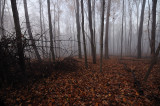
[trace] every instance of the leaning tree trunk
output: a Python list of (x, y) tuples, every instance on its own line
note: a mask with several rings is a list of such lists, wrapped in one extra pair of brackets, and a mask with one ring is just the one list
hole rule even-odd
[(81, 0), (81, 6), (82, 20), (82, 28), (83, 40), (84, 48), (85, 62), (85, 67), (88, 68), (87, 58), (87, 54), (86, 47), (85, 37), (84, 24), (84, 17), (83, 4), (83, 0)]
[(109, 24), (110, 10), (111, 4), (111, 0), (108, 1), (107, 12), (106, 24), (106, 28), (105, 39), (105, 59), (108, 59), (109, 58), (108, 47), (108, 42), (109, 28)]
[(137, 49), (137, 57), (140, 58), (141, 58), (141, 43), (142, 35), (143, 27), (144, 13), (145, 6), (146, 0), (143, 0), (142, 8), (141, 13), (141, 15), (139, 27), (138, 39), (138, 43), (137, 46), (138, 44)]
[(77, 6), (76, 19), (77, 28), (77, 32), (78, 46), (78, 51), (79, 53), (78, 52), (79, 58), (82, 58), (81, 52), (81, 48), (80, 35), (80, 27), (79, 14), (79, 0), (76, 0), (76, 8)]
[(160, 50), (160, 42), (159, 45), (153, 57), (152, 58), (151, 63), (146, 73), (144, 78), (144, 82), (146, 82), (149, 76), (151, 71), (156, 63), (158, 59), (158, 57)]
[(11, 4), (13, 15), (14, 22), (15, 26), (16, 33), (17, 45), (18, 50), (19, 62), (20, 67), (23, 72), (25, 72), (25, 67), (24, 54), (23, 43), (22, 45), (21, 31), (19, 20), (18, 12), (16, 2), (16, 0), (11, 0)]
[(105, 0), (103, 0), (102, 3), (102, 8), (101, 21), (101, 31), (100, 44), (100, 72), (102, 72), (102, 65), (103, 51), (103, 39), (104, 25), (104, 16), (105, 4)]
[(151, 55), (154, 56), (155, 54), (155, 43), (156, 29), (156, 12), (157, 0), (152, 0), (152, 30), (151, 43)]
[(31, 40), (33, 48), (35, 52), (37, 58), (40, 63), (42, 61), (36, 46), (33, 36), (31, 30), (29, 17), (28, 13), (27, 0), (23, 0), (24, 4), (25, 16), (26, 20), (26, 24), (28, 31), (29, 36)]
[(51, 18), (50, 5), (50, 0), (47, 0), (48, 8), (48, 14), (49, 26), (50, 40), (50, 48), (52, 55), (52, 59), (54, 63), (55, 61), (55, 56), (53, 46), (53, 38), (52, 25)]
[(92, 18), (91, 5), (91, 0), (88, 0), (88, 11), (89, 21), (89, 25), (91, 37), (91, 47), (92, 53), (93, 63), (96, 64), (96, 54), (94, 42), (93, 33), (92, 22)]

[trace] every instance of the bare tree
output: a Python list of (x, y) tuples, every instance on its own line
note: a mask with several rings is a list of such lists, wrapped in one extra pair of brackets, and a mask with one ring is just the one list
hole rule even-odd
[(150, 5), (149, 0), (148, 1), (148, 8), (149, 6), (148, 13), (148, 27), (147, 25), (148, 29), (148, 38), (150, 47), (151, 49), (151, 44), (150, 31), (150, 16), (151, 18), (150, 13)]
[(137, 36), (138, 34), (138, 28), (139, 16), (139, 10), (140, 0), (134, 0), (135, 4), (136, 4), (137, 12)]
[(50, 5), (50, 0), (47, 0), (48, 10), (48, 14), (49, 26), (50, 40), (50, 48), (52, 55), (52, 59), (54, 63), (55, 61), (55, 56), (53, 46), (53, 38), (52, 25), (51, 18)]
[(85, 67), (88, 68), (87, 58), (87, 54), (86, 47), (85, 37), (84, 24), (84, 12), (83, 8), (84, 10), (83, 5), (83, 0), (81, 0), (81, 7), (82, 21), (82, 28), (83, 40), (84, 48), (85, 62)]
[(80, 28), (79, 15), (79, 0), (76, 0), (76, 8), (77, 6), (76, 16), (77, 30), (77, 34), (78, 44), (79, 58), (82, 58), (81, 52), (81, 48), (80, 35)]
[(102, 3), (102, 7), (101, 20), (101, 31), (100, 44), (100, 72), (102, 72), (102, 65), (103, 51), (103, 39), (104, 25), (104, 16), (105, 4), (105, 0), (103, 0)]
[(92, 0), (92, 5), (93, 3), (92, 9), (93, 13), (92, 18), (93, 16), (93, 40), (95, 47), (95, 52), (96, 50), (96, 37), (95, 34), (96, 36), (96, 31), (95, 26), (96, 28), (96, 21), (95, 23), (96, 19), (95, 14), (96, 16), (95, 12), (95, 8), (96, 2), (95, 0)]
[(2, 11), (1, 6), (2, 8), (2, 0), (0, 0), (0, 35), (2, 35), (2, 30), (3, 30), (1, 26), (1, 20), (2, 16), (1, 18)]
[(129, 33), (128, 42), (129, 50), (129, 54), (131, 57), (132, 44), (132, 7), (133, 9), (132, 1), (130, 0), (128, 1), (129, 5), (129, 8), (128, 6), (129, 10)]
[(59, 42), (58, 43), (59, 51), (58, 52), (60, 58), (60, 9), (59, 4), (60, 6), (59, 1), (60, 0), (57, 0), (57, 4), (58, 14), (58, 38)]
[(2, 12), (1, 17), (1, 26), (2, 32), (2, 36), (4, 36), (4, 14), (6, 1), (7, 0), (3, 0)]
[(109, 58), (108, 49), (108, 40), (109, 28), (109, 24), (110, 10), (111, 4), (111, 0), (108, 0), (107, 13), (106, 23), (106, 27), (105, 40), (105, 59), (108, 59)]
[(42, 19), (42, 0), (39, 0), (39, 4), (40, 12), (40, 31), (41, 39), (42, 49), (42, 53), (44, 59), (44, 50), (43, 46), (44, 48), (43, 39), (43, 32)]
[[(56, 6), (54, 3), (54, 18), (53, 27), (54, 27), (53, 30), (54, 28), (53, 34), (54, 32), (54, 36), (55, 40), (54, 38), (55, 50), (55, 56), (57, 57), (58, 56), (57, 54), (57, 50), (56, 46), (57, 48), (56, 42), (55, 38), (56, 40), (56, 13), (55, 15), (56, 11), (56, 8), (55, 10)], [(60, 54), (60, 49), (59, 51), (59, 56)], [(59, 36), (57, 37), (59, 38)], [(59, 30), (58, 29), (58, 31), (59, 31)], [(58, 39), (58, 40), (59, 40), (60, 39)], [(58, 43), (59, 43), (59, 42), (58, 41)], [(60, 48), (60, 45), (59, 46)]]
[(25, 65), (24, 56), (24, 51), (22, 43), (21, 32), (21, 30), (19, 20), (18, 12), (16, 2), (16, 0), (9, 0), (11, 1), (11, 5), (12, 9), (14, 22), (15, 26), (16, 34), (17, 44), (18, 52), (19, 60), (19, 64), (21, 68), (21, 69), (24, 73), (25, 69)]
[(91, 0), (88, 0), (88, 12), (89, 20), (88, 18), (89, 22), (89, 25), (91, 37), (91, 47), (92, 53), (93, 63), (96, 64), (96, 54), (94, 42), (93, 35), (92, 21), (92, 17), (91, 4)]
[(151, 55), (154, 56), (155, 54), (155, 43), (156, 29), (156, 10), (157, 4), (157, 0), (152, 0), (152, 30), (151, 34), (152, 32), (151, 41)]
[[(43, 8), (43, 4), (41, 8), (42, 8), (42, 16), (43, 28), (41, 28), (45, 31), (46, 29), (45, 20)], [(45, 42), (45, 46), (46, 48), (45, 49), (47, 54), (46, 57), (49, 57), (48, 52), (47, 42)], [(47, 34), (45, 32), (44, 34), (45, 41), (47, 41)]]
[(122, 28), (121, 32), (122, 30), (121, 35), (121, 57), (122, 59), (123, 46), (123, 24), (124, 12), (124, 0), (123, 1), (122, 14)]
[(137, 57), (140, 58), (141, 58), (141, 42), (143, 29), (143, 24), (144, 16), (144, 12), (146, 1), (147, 0), (143, 0), (141, 12), (141, 15), (139, 27), (138, 40), (137, 44), (138, 42), (137, 46), (138, 44), (137, 49)]
[(25, 16), (26, 20), (26, 24), (28, 31), (29, 36), (31, 40), (33, 48), (35, 52), (37, 58), (40, 63), (42, 61), (36, 46), (33, 36), (31, 30), (30, 22), (28, 13), (27, 0), (23, 0), (24, 4)]

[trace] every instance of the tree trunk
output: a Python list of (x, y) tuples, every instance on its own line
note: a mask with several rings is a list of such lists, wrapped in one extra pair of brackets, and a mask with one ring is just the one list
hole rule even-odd
[(138, 44), (137, 49), (137, 57), (140, 58), (141, 58), (141, 42), (143, 29), (143, 24), (144, 16), (144, 12), (145, 8), (146, 0), (143, 0), (142, 8), (141, 13), (141, 17), (139, 27), (138, 40), (137, 44), (138, 42), (137, 46)]
[(95, 52), (96, 50), (96, 36), (94, 35), (96, 35), (95, 22), (96, 18), (95, 20), (95, 4), (96, 6), (95, 2), (96, 4), (95, 0), (91, 0), (94, 2), (92, 2), (93, 4), (92, 8), (93, 14), (93, 28), (94, 26), (93, 31), (93, 40), (95, 48)]
[(1, 24), (2, 32), (2, 36), (4, 36), (4, 14), (5, 6), (6, 2), (5, 4), (6, 0), (4, 0), (3, 3), (2, 11), (1, 18)]
[[(125, 7), (125, 57), (127, 53), (127, 47), (126, 49), (127, 45), (126, 43), (127, 41), (127, 30), (126, 25), (127, 27), (126, 18), (126, 13), (127, 15), (126, 8), (126, 4)], [(125, 4), (126, 2), (126, 0), (125, 0)], [(138, 34), (137, 33), (137, 35), (138, 35)]]
[(84, 17), (83, 4), (83, 0), (81, 0), (81, 7), (82, 21), (82, 29), (83, 39), (84, 49), (85, 63), (85, 67), (88, 68), (87, 58), (87, 54), (86, 47), (85, 37), (84, 24)]
[(40, 31), (41, 39), (42, 49), (42, 53), (44, 59), (44, 49), (43, 38), (43, 34), (42, 21), (42, 2), (43, 1), (39, 0), (39, 4), (40, 8), (39, 6), (40, 10)]
[(129, 37), (128, 41), (129, 49), (129, 54), (131, 57), (132, 44), (132, 4), (129, 0), (129, 19), (130, 17), (129, 22)]
[[(46, 31), (46, 27), (45, 29), (46, 25), (45, 27), (45, 21), (43, 9), (43, 5), (42, 7), (42, 15), (43, 27), (44, 31)], [(45, 46), (46, 54), (46, 58), (50, 57), (49, 56), (48, 51), (47, 43), (46, 41), (45, 44), (46, 48)], [(45, 32), (44, 37), (45, 35), (45, 40), (47, 41), (47, 34)]]
[(0, 36), (2, 36), (2, 29), (3, 31), (1, 24), (1, 20), (2, 16), (1, 18), (2, 11), (1, 6), (2, 8), (2, 0), (0, 0)]
[(151, 43), (151, 55), (154, 56), (155, 54), (155, 43), (156, 29), (156, 12), (157, 0), (152, 0), (152, 30)]
[(122, 12), (123, 10), (122, 15), (122, 26), (121, 39), (121, 57), (122, 59), (123, 47), (123, 24), (124, 12), (124, 0), (123, 1), (123, 7)]
[(105, 39), (105, 59), (108, 59), (109, 58), (108, 47), (108, 42), (109, 28), (109, 24), (110, 10), (111, 4), (111, 0), (108, 1), (107, 12), (106, 24), (106, 28)]
[(77, 9), (76, 16), (77, 30), (77, 34), (78, 44), (78, 49), (79, 55), (78, 53), (80, 60), (82, 58), (81, 51), (81, 47), (80, 34), (80, 27), (79, 14), (79, 0), (76, 0), (76, 5)]
[(151, 49), (151, 45), (150, 32), (150, 5), (149, 0), (148, 1), (148, 8), (149, 6), (148, 15), (148, 27), (147, 25), (148, 29), (148, 35), (149, 45)]
[[(53, 32), (54, 32), (54, 44), (55, 44), (55, 57), (59, 56), (57, 55), (57, 48), (56, 48), (57, 47), (55, 38), (56, 39), (56, 16), (55, 13), (56, 13), (55, 7), (56, 8), (56, 5), (54, 4), (54, 22), (53, 22), (53, 26), (55, 27), (53, 29), (55, 30)], [(60, 24), (58, 23), (58, 24)], [(60, 43), (58, 42), (58, 43)], [(59, 55), (61, 55), (59, 54)], [(59, 40), (59, 39), (58, 39)], [(60, 52), (59, 52), (60, 53)]]
[(53, 46), (53, 38), (52, 25), (51, 18), (50, 5), (50, 0), (47, 0), (48, 10), (48, 17), (49, 23), (49, 27), (50, 41), (50, 50), (52, 54), (52, 59), (54, 63), (55, 61), (55, 56)]
[(20, 67), (23, 72), (25, 72), (25, 67), (24, 54), (24, 50), (22, 42), (21, 34), (21, 30), (19, 20), (18, 12), (16, 2), (16, 0), (9, 0), (11, 1), (11, 5), (12, 9), (14, 22), (15, 26), (16, 33), (17, 45), (18, 50), (19, 62)]
[(105, 4), (105, 0), (103, 0), (102, 3), (102, 8), (101, 21), (101, 30), (100, 43), (100, 72), (102, 72), (102, 65), (103, 51), (103, 39), (104, 25), (104, 14)]
[(91, 47), (92, 53), (93, 63), (96, 64), (96, 54), (94, 42), (93, 35), (92, 21), (92, 17), (91, 6), (91, 0), (88, 0), (88, 11), (89, 21), (89, 25), (91, 37)]
[[(60, 13), (59, 8), (59, 3), (57, 4), (58, 8), (58, 40), (60, 40), (60, 23), (59, 19), (60, 19), (59, 11)], [(59, 51), (58, 52), (60, 58), (60, 41), (58, 43)], [(58, 3), (58, 0), (57, 1)]]
[(31, 40), (33, 48), (36, 54), (36, 56), (39, 62), (41, 62), (42, 61), (36, 46), (33, 36), (31, 30), (30, 22), (28, 13), (27, 0), (23, 0), (24, 4), (25, 16), (26, 20), (26, 24), (28, 31), (29, 36)]

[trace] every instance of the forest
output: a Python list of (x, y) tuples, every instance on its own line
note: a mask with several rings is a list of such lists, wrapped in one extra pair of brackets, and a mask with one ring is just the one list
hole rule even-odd
[(27, 105), (32, 106), (50, 106), (65, 105), (70, 106), (74, 105), (91, 106), (93, 105), (98, 106), (119, 106), (123, 105), (136, 106), (142, 105), (156, 106), (160, 105), (160, 0), (0, 0), (0, 106), (23, 106)]

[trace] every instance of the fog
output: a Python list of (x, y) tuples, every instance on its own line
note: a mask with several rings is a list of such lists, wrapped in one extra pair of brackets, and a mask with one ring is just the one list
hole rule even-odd
[[(76, 7), (75, 0), (50, 0), (51, 4), (51, 14), (53, 30), (53, 36), (55, 53), (57, 57), (61, 57), (73, 55), (74, 56), (78, 56), (78, 51), (76, 19)], [(142, 0), (125, 0), (124, 10), (123, 41), (123, 56), (137, 56), (137, 48), (138, 34), (142, 4)], [(41, 40), (43, 37), (44, 41), (50, 41), (49, 32), (47, 4), (47, 0), (41, 0), (42, 4), (42, 24), (40, 23), (40, 5), (39, 0), (27, 0), (28, 4), (28, 10), (30, 21), (32, 33), (35, 40)], [(116, 56), (120, 56), (121, 48), (121, 42), (122, 20), (122, 0), (111, 0), (111, 6), (109, 22), (109, 56), (115, 55)], [(142, 57), (150, 56), (150, 49), (148, 37), (151, 37), (152, 15), (149, 21), (148, 15), (149, 7), (150, 5), (150, 13), (152, 13), (152, 0), (147, 0), (145, 9), (144, 14), (143, 32), (142, 41)], [(101, 0), (95, 0), (95, 22), (93, 17), (93, 29), (95, 25), (96, 48), (96, 53), (98, 57), (100, 52), (100, 48), (101, 16)], [(4, 28), (6, 34), (11, 33), (15, 33), (11, 5), (10, 0), (6, 0), (4, 15)], [(89, 29), (88, 14), (88, 10), (87, 1), (84, 1), (84, 26), (86, 39), (87, 51), (88, 56), (91, 56), (90, 33)], [(26, 38), (30, 38), (29, 37), (26, 26), (23, 0), (17, 0), (17, 5), (22, 33)], [(160, 41), (160, 1), (158, 0), (157, 6), (156, 38), (155, 47), (157, 48), (158, 44)], [(49, 48), (50, 44), (49, 42), (44, 42), (44, 45), (47, 46), (44, 50), (45, 50), (45, 57), (49, 56), (50, 52)], [(104, 38), (105, 36), (107, 7), (108, 1), (106, 0), (104, 19)], [(38, 49), (42, 57), (42, 45), (41, 41), (36, 41), (36, 45), (39, 45)], [(80, 37), (81, 41), (81, 49), (83, 55), (83, 47), (82, 30)], [(80, 21), (81, 25), (81, 7), (79, 11)], [(30, 55), (33, 59), (36, 56), (32, 53)], [(92, 11), (94, 10), (93, 5), (93, 0), (91, 0), (92, 4)], [(41, 36), (41, 25), (42, 25), (42, 38)], [(148, 28), (148, 19), (150, 24)], [(25, 52), (27, 56), (30, 53)]]

